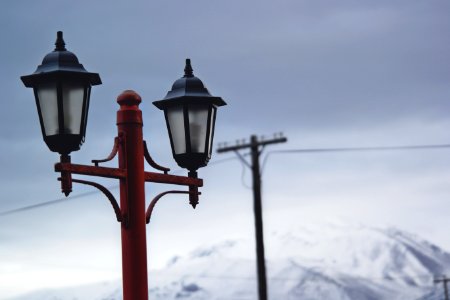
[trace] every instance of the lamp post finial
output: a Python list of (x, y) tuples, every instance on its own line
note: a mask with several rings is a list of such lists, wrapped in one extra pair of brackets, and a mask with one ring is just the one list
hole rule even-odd
[(193, 77), (193, 70), (191, 65), (191, 61), (188, 57), (186, 60), (186, 65), (184, 70), (185, 74), (184, 77)]
[(63, 37), (63, 33), (62, 31), (58, 31), (57, 34), (57, 38), (55, 43), (55, 47), (56, 46), (54, 51), (66, 51), (65, 44)]

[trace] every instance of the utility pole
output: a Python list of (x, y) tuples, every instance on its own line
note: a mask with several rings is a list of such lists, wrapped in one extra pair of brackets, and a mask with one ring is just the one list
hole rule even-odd
[[(258, 139), (256, 135), (252, 135), (249, 143), (244, 142), (240, 143), (239, 142), (233, 146), (219, 145), (218, 153), (222, 153), (231, 151), (235, 152), (244, 164), (252, 170), (253, 189), (254, 207), (255, 231), (256, 243), (257, 265), (258, 284), (259, 300), (267, 300), (267, 287), (265, 261), (264, 241), (263, 230), (262, 202), (261, 199), (261, 180), (260, 157), (263, 150), (266, 145), (286, 142), (287, 138), (283, 137), (282, 134), (277, 134), (271, 139)], [(243, 156), (238, 151), (244, 149), (250, 149), (251, 159), (251, 164), (247, 162)]]
[(436, 279), (435, 278), (434, 283), (440, 283), (442, 282), (444, 287), (445, 295), (445, 300), (450, 300), (449, 295), (447, 283), (450, 281), (450, 278), (448, 278), (444, 275), (442, 279)]

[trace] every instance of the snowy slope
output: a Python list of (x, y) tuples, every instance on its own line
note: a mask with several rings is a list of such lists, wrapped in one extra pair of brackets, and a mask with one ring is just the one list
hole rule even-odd
[[(448, 272), (450, 265), (450, 254), (416, 236), (394, 229), (379, 229), (357, 224), (335, 223), (315, 224), (305, 227), (268, 234), (266, 238), (267, 269), (270, 300), (288, 300), (292, 299), (313, 300), (325, 299), (336, 300), (435, 300), (442, 299), (442, 287), (433, 286), (433, 277)], [(232, 239), (197, 249), (186, 257), (177, 257), (171, 260), (166, 268), (149, 274), (150, 299), (168, 300), (177, 299), (206, 300), (233, 299), (256, 299), (255, 265), (254, 258), (254, 242), (250, 239)], [(110, 300), (121, 299), (120, 281), (64, 289), (42, 291), (24, 296), (15, 299), (51, 300), (95, 299)]]

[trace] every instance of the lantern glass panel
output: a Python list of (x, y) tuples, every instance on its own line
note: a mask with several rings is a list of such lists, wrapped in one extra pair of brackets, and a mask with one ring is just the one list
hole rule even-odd
[(186, 141), (185, 134), (184, 119), (184, 115), (183, 106), (173, 106), (168, 108), (167, 109), (167, 120), (169, 127), (171, 135), (173, 147), (174, 154), (179, 154), (186, 153)]
[(36, 88), (37, 99), (43, 123), (45, 135), (47, 136), (54, 135), (59, 133), (58, 111), (57, 96), (57, 88), (56, 84), (42, 84)]
[(209, 132), (208, 145), (208, 155), (211, 156), (212, 149), (213, 135), (214, 131), (215, 119), (216, 107), (213, 106), (212, 110), (211, 108), (211, 114), (209, 126), (210, 130)]
[(80, 134), (82, 134), (83, 140), (82, 140), (84, 143), (84, 139), (86, 131), (88, 116), (90, 101), (91, 86), (87, 86), (86, 90), (85, 101), (85, 114), (83, 122), (84, 122), (82, 129), (84, 131)]
[(84, 89), (83, 85), (74, 83), (64, 83), (62, 86), (63, 106), (64, 114), (64, 134), (80, 134), (82, 118), (84, 98)]
[(191, 152), (196, 153), (205, 153), (205, 146), (207, 134), (208, 118), (208, 106), (204, 105), (195, 104), (191, 104), (188, 109), (189, 121), (190, 138), (191, 146)]

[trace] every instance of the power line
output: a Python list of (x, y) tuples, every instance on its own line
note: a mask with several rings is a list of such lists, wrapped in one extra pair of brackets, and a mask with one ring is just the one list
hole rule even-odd
[[(310, 153), (318, 153), (345, 152), (375, 151), (405, 150), (435, 149), (450, 148), (450, 144), (435, 144), (433, 145), (419, 145), (397, 146), (369, 147), (346, 147), (338, 148), (340, 147), (326, 148), (314, 148), (292, 149), (269, 151), (266, 155), (261, 165), (261, 172), (263, 171), (268, 159), (271, 154)], [(23, 207), (2, 212), (0, 212), (0, 217), (12, 214), (52, 205), (78, 198), (89, 196), (100, 192), (95, 190), (95, 191), (84, 193), (66, 198), (61, 198), (40, 203)], [(229, 161), (239, 159), (233, 156), (224, 159), (212, 161), (209, 166)], [(184, 169), (179, 169), (172, 172), (177, 173), (184, 171)], [(111, 189), (117, 189), (119, 185), (108, 188)], [(249, 155), (247, 154), (243, 156)]]
[(294, 154), (299, 153), (312, 154), (316, 154), (338, 152), (359, 152), (382, 151), (399, 151), (422, 150), (439, 149), (450, 148), (450, 144), (433, 144), (431, 145), (416, 145), (394, 146), (386, 146), (364, 147), (344, 147), (322, 148), (307, 148), (293, 149), (279, 150), (269, 151), (264, 158), (261, 167), (262, 172), (271, 154)]
[(385, 150), (383, 151), (392, 150), (408, 150), (431, 149), (446, 148), (450, 148), (450, 144), (435, 144), (433, 145), (417, 145), (395, 146), (387, 146), (365, 147), (347, 147), (325, 148), (315, 148), (295, 149), (281, 150), (271, 151), (271, 153), (300, 153), (300, 152), (304, 153), (325, 152), (340, 152), (363, 151), (378, 151)]
[[(91, 191), (68, 197), (61, 198), (44, 202), (15, 209), (9, 210), (8, 211), (0, 212), (0, 217), (12, 214), (26, 211), (35, 209), (60, 203), (72, 200), (77, 198), (81, 198), (96, 194), (98, 194), (97, 190), (93, 191)], [(110, 187), (107, 189), (116, 189), (120, 186), (117, 185), (115, 186)]]

